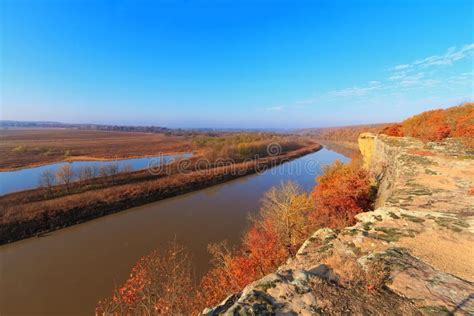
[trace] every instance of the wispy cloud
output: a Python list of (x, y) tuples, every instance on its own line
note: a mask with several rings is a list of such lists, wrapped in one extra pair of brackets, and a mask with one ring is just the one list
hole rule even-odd
[(285, 108), (282, 106), (272, 106), (274, 107), (269, 107), (263, 108), (263, 110), (271, 112), (276, 112), (281, 111)]
[(373, 80), (364, 84), (325, 92), (311, 98), (297, 101), (295, 105), (306, 105), (321, 104), (330, 101), (337, 101), (354, 102), (357, 100), (367, 100), (372, 97), (379, 97), (384, 94), (387, 95), (395, 93), (401, 93), (418, 89), (423, 89), (435, 87), (442, 84), (451, 85), (472, 84), (473, 76), (473, 71), (449, 76), (447, 72), (442, 71), (436, 67), (453, 65), (455, 63), (474, 54), (474, 43), (463, 46), (459, 48), (455, 47), (450, 47), (443, 55), (434, 55), (407, 63), (401, 64), (388, 68), (390, 73), (385, 79), (379, 80)]
[(391, 69), (397, 71), (409, 68), (411, 66), (408, 64), (403, 64), (395, 66)]
[(463, 46), (462, 48), (458, 49), (455, 46), (448, 48), (447, 52), (443, 55), (435, 55), (416, 61), (411, 65), (416, 66), (425, 67), (441, 65), (451, 65), (455, 62), (464, 58), (467, 57), (474, 52), (474, 43)]
[(462, 73), (458, 75), (448, 77), (446, 81), (447, 82), (450, 84), (457, 85), (462, 85), (469, 84), (474, 85), (474, 74), (471, 70), (471, 72), (468, 72)]
[(470, 56), (474, 51), (474, 43), (458, 48), (454, 47), (449, 47), (445, 54), (441, 55), (435, 55), (420, 59), (419, 59), (409, 64), (398, 65), (389, 69), (393, 72), (386, 78), (390, 81), (397, 83), (402, 87), (414, 87), (418, 86), (420, 87), (433, 86), (441, 82), (438, 79), (429, 78), (424, 69), (435, 66), (447, 66), (452, 65), (456, 62)]
[(270, 111), (279, 111), (283, 110), (283, 106), (270, 106), (272, 107), (265, 108), (265, 110)]
[(379, 81), (370, 81), (367, 85), (360, 87), (354, 86), (356, 87), (347, 88), (339, 90), (330, 91), (328, 94), (329, 96), (350, 97), (360, 96), (364, 96), (368, 94), (372, 91), (377, 90), (381, 88), (381, 85)]

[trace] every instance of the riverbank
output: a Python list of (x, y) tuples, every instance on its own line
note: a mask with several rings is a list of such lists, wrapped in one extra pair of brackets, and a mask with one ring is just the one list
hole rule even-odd
[(18, 171), (31, 168), (42, 167), (46, 167), (55, 164), (69, 162), (67, 163), (80, 162), (119, 162), (125, 160), (145, 158), (151, 158), (163, 156), (178, 155), (185, 155), (191, 153), (197, 155), (201, 153), (201, 151), (196, 150), (188, 152), (178, 151), (168, 151), (157, 153), (152, 154), (134, 155), (122, 155), (114, 157), (108, 157), (82, 156), (76, 156), (60, 158), (56, 161), (44, 162), (39, 162), (31, 163), (17, 167), (0, 167), (0, 172)]
[[(303, 148), (277, 156), (265, 158), (222, 166), (216, 166), (203, 170), (188, 171), (184, 173), (173, 173), (169, 176), (162, 174), (132, 183), (117, 184), (112, 187), (107, 187), (74, 194), (65, 195), (46, 200), (40, 200), (41, 196), (38, 190), (33, 190), (28, 194), (18, 193), (1, 197), (0, 202), (3, 206), (0, 222), (0, 244), (11, 242), (25, 238), (36, 236), (58, 229), (87, 221), (102, 216), (167, 198), (190, 192), (261, 171), (316, 151), (323, 147), (318, 144), (314, 143)], [(33, 194), (35, 199), (28, 198)]]

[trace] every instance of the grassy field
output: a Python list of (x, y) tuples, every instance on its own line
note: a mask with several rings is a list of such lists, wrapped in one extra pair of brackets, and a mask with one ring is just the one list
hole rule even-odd
[(161, 153), (174, 153), (191, 151), (193, 147), (191, 138), (187, 136), (169, 136), (162, 134), (155, 134), (127, 132), (94, 131), (71, 129), (9, 129), (0, 131), (0, 170), (7, 170), (67, 160), (86, 159), (105, 159), (124, 158), (157, 155)]

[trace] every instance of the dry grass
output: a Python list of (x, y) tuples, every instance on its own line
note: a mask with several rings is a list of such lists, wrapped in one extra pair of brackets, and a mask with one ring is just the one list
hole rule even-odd
[(156, 155), (163, 153), (187, 152), (193, 149), (191, 138), (187, 136), (168, 136), (164, 134), (159, 134), (127, 132), (95, 131), (71, 129), (12, 129), (10, 130), (0, 130), (0, 170), (5, 170), (74, 159), (104, 159), (123, 158)]
[(334, 254), (324, 259), (324, 263), (330, 267), (337, 274), (339, 283), (345, 287), (351, 288), (356, 287), (360, 287), (370, 291), (379, 289), (383, 286), (386, 279), (386, 275), (384, 271), (384, 266), (380, 260), (374, 260), (368, 263), (367, 270), (366, 272), (359, 264), (354, 257), (338, 254)]

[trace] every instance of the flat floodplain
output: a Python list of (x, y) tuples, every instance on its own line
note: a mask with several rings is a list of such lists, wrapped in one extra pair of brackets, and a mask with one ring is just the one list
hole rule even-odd
[(56, 129), (6, 129), (0, 130), (0, 170), (8, 170), (28, 167), (62, 161), (78, 160), (115, 159), (158, 155), (162, 153), (176, 153), (192, 151), (192, 142), (189, 136), (178, 136), (155, 133), (127, 132), (68, 129), (54, 128)]

